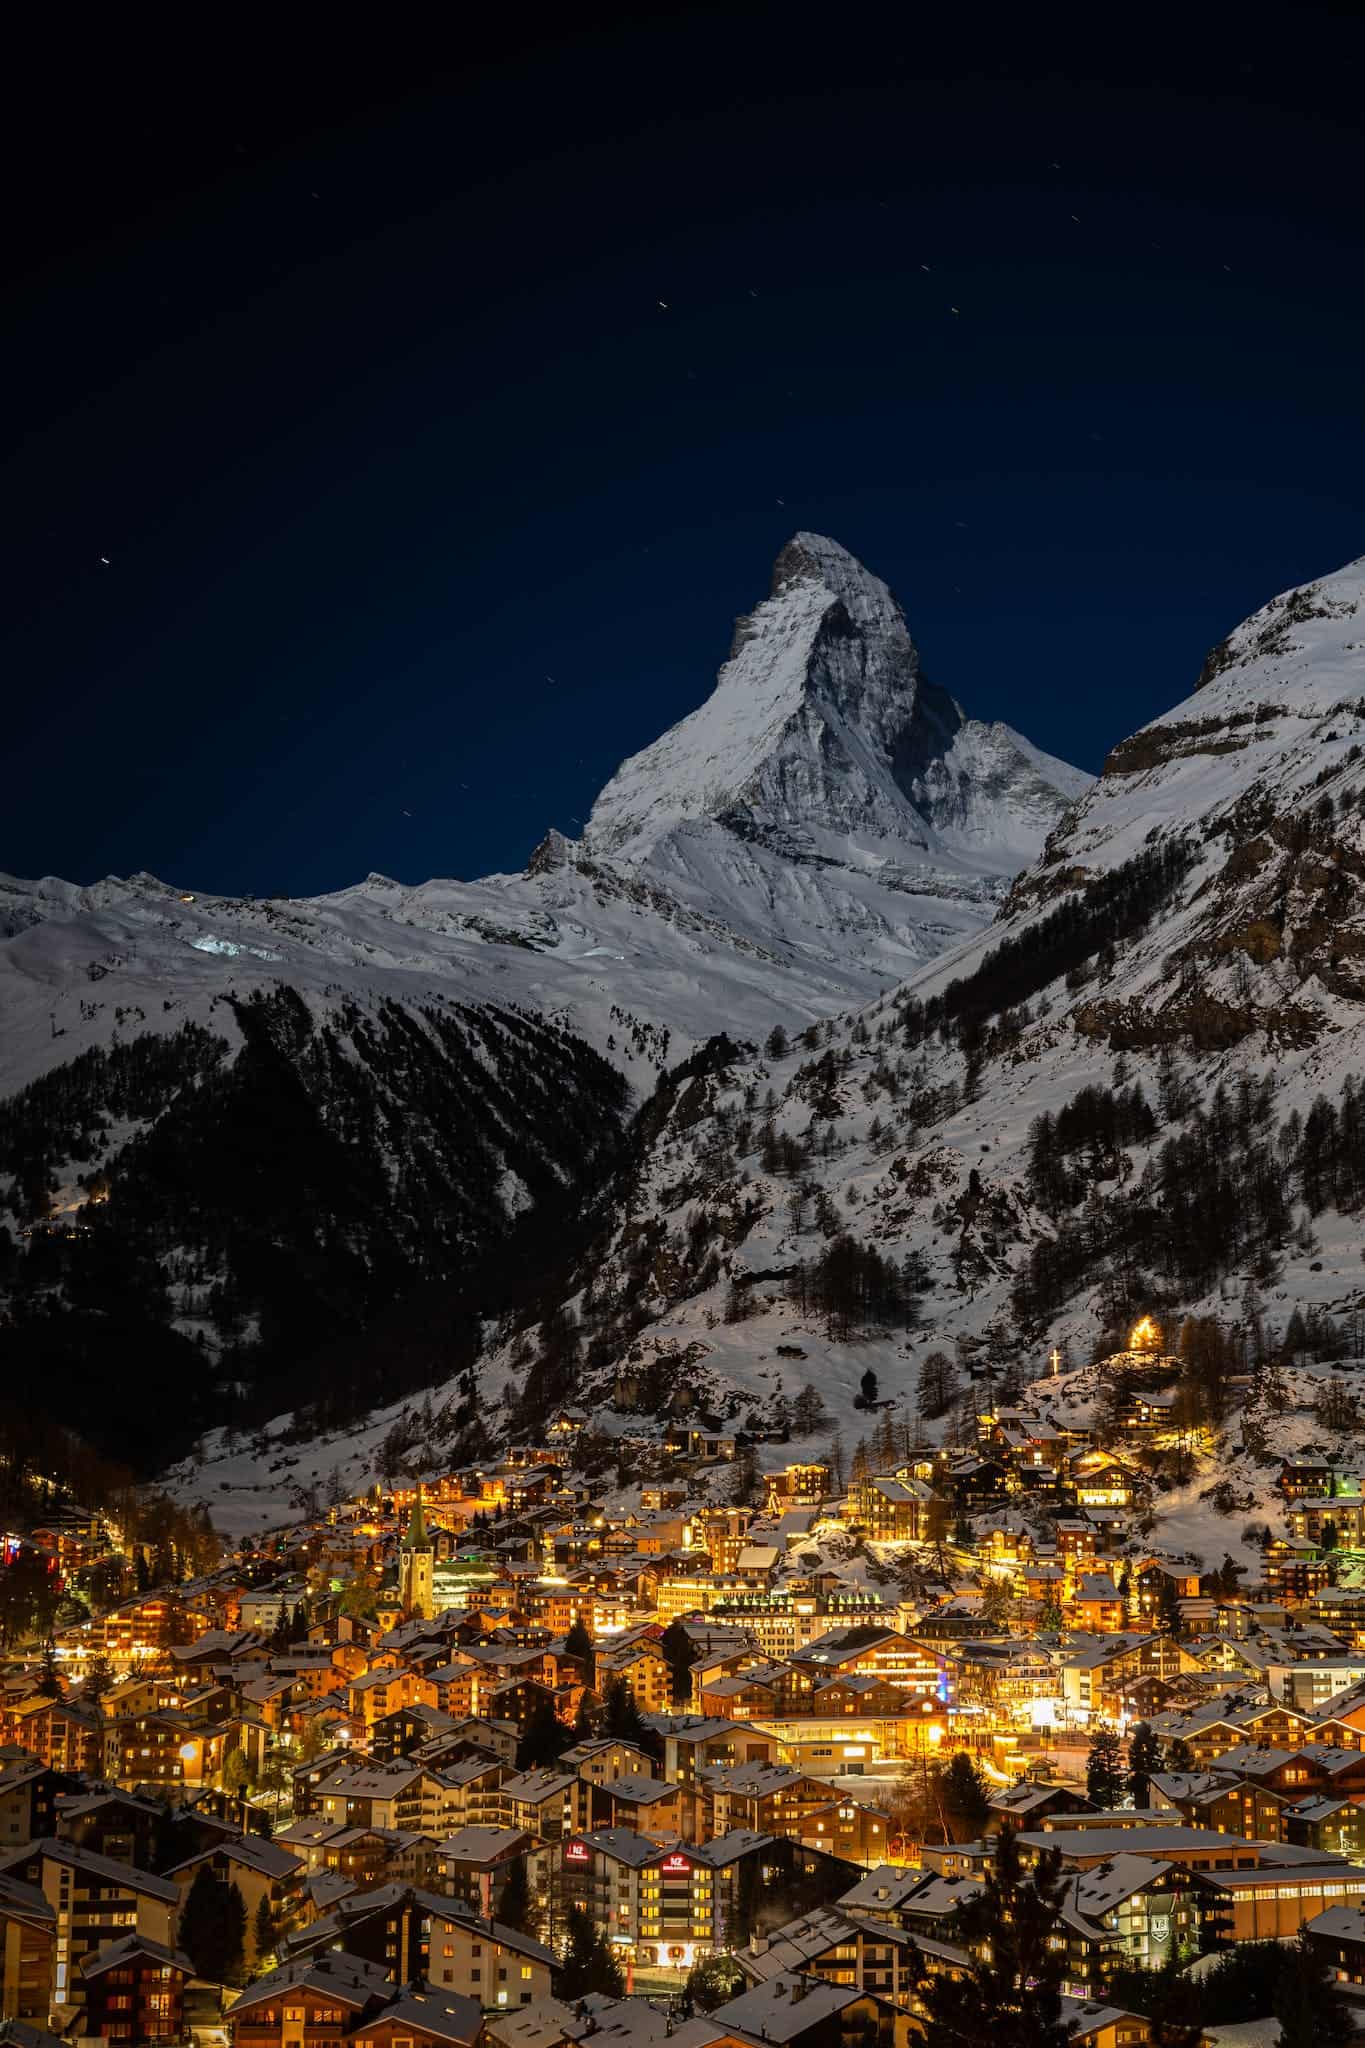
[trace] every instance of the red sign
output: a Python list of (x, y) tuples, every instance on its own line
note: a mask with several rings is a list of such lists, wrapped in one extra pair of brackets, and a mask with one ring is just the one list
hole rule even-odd
[(664, 1875), (690, 1874), (691, 1866), (690, 1861), (684, 1856), (675, 1852), (663, 1859), (661, 1869)]
[(584, 1865), (591, 1862), (591, 1852), (587, 1844), (579, 1840), (573, 1840), (565, 1845), (563, 1855), (565, 1864)]

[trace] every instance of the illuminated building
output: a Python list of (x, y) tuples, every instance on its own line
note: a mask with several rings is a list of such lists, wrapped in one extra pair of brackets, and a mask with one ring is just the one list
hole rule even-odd
[(435, 1548), (427, 1532), (422, 1498), (420, 1490), (400, 1549), (399, 1572), (399, 1599), (405, 1618), (430, 1619), (435, 1612), (434, 1589)]

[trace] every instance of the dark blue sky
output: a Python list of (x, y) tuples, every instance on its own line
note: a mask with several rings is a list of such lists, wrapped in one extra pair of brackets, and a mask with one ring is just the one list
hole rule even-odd
[(3, 312), (11, 449), (3, 471), (7, 770), (0, 867), (83, 879), (143, 867), (208, 890), (318, 891), (378, 869), (409, 879), (519, 866), (548, 823), (572, 832), (613, 765), (699, 701), (783, 539), (804, 525), (844, 540), (898, 590), (930, 672), (978, 715), (1001, 717), (1082, 766), (1189, 689), (1207, 645), (1273, 592), (1365, 551), (1362, 25), (1345, 9), (1126, 16), (1119, 30), (974, 13), (954, 30), (830, 7), (662, 13), (647, 27), (588, 12), (556, 41), (523, 12), (437, 51), (396, 30), (377, 47), (240, 39), (218, 52), (146, 41), (120, 16), (107, 43), (33, 54), (12, 134), (9, 189), (27, 192)]

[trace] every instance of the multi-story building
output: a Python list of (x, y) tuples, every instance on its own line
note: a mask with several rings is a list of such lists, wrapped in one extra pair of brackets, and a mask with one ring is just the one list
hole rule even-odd
[(558, 1958), (544, 1945), (495, 1919), (469, 1912), (461, 1903), (439, 1893), (394, 1884), (342, 1899), (331, 1912), (287, 1938), (282, 1945), (291, 1966), (299, 1967), (338, 1951), (379, 1973), (379, 1981), (399, 1986), (423, 1980), (440, 1992), (473, 1997), (490, 2010), (531, 2004), (551, 1995), (560, 1970)]
[(194, 1969), (188, 1955), (140, 1935), (130, 1934), (82, 1957), (80, 1967), (84, 2035), (116, 2042), (151, 2044), (178, 2042), (183, 2038), (184, 1989)]
[(698, 1956), (739, 1946), (755, 1920), (764, 1891), (805, 1880), (818, 1886), (823, 1877), (831, 1897), (857, 1874), (852, 1866), (800, 1844), (736, 1829), (705, 1844), (669, 1847), (627, 1830), (609, 1829), (571, 1838), (562, 1845), (555, 1886), (557, 1923), (572, 1904), (581, 1905), (627, 1957), (643, 1965), (688, 1968)]
[(46, 1838), (0, 1856), (0, 1872), (40, 1892), (55, 1912), (51, 1997), (54, 2008), (82, 2003), (80, 1967), (83, 1958), (132, 1933), (174, 1949), (181, 1892), (174, 1883), (151, 1873), (52, 1838)]

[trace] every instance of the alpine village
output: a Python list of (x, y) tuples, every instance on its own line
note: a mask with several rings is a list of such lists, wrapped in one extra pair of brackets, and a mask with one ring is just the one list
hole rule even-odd
[[(1365, 561), (1269, 603), (1209, 656), (1194, 699), (1117, 746), (1095, 781), (932, 691), (888, 589), (831, 540), (797, 535), (704, 708), (617, 773), (578, 843), (551, 833), (523, 875), (264, 904), (131, 881), (6, 883), (0, 1167), (0, 2033), (4, 2048), (569, 2048), (1334, 2048), (1365, 2025), (1365, 1459), (1357, 1391), (1365, 1340), (1365, 1103), (1356, 1038), (1365, 991)], [(743, 707), (780, 684), (779, 717), (744, 737)]]

